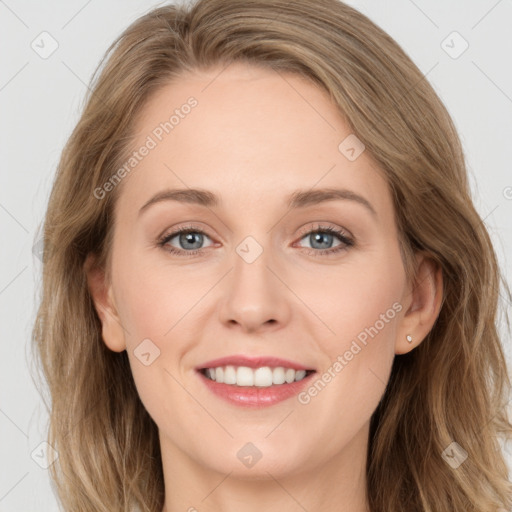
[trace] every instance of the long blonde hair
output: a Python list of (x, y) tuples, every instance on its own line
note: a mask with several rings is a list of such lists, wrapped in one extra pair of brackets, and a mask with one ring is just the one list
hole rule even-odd
[[(512, 432), (505, 405), (510, 397), (510, 382), (496, 324), (500, 286), (511, 296), (501, 275), (490, 237), (472, 202), (461, 144), (449, 114), (425, 77), (394, 40), (358, 11), (336, 0), (200, 0), (196, 3), (158, 7), (137, 20), (112, 44), (98, 68), (82, 114), (62, 154), (45, 218), (42, 297), (33, 333), (34, 347), (50, 392), (48, 441), (60, 455), (50, 469), (63, 508), (72, 512), (129, 511), (160, 512), (164, 502), (164, 485), (157, 427), (143, 406), (134, 384), (126, 352), (116, 353), (107, 349), (101, 338), (101, 324), (90, 297), (83, 266), (87, 254), (95, 253), (108, 273), (114, 207), (119, 187), (99, 201), (93, 192), (112, 176), (130, 152), (133, 121), (153, 92), (179, 77), (181, 72), (241, 61), (307, 77), (330, 94), (333, 105), (384, 171), (393, 197), (406, 275), (414, 280), (413, 252), (423, 250), (442, 268), (444, 300), (437, 322), (421, 345), (408, 354), (396, 356), (387, 389), (371, 421), (367, 467), (367, 494), (372, 512), (494, 512), (512, 507), (511, 487), (499, 440)], [(441, 455), (455, 441), (469, 456), (456, 470)]]

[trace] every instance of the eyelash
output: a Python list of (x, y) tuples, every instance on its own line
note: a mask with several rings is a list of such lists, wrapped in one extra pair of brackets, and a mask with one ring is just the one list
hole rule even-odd
[[(326, 233), (336, 235), (342, 243), (337, 247), (329, 249), (322, 249), (304, 248), (309, 250), (308, 254), (315, 256), (332, 255), (347, 250), (355, 245), (354, 240), (348, 236), (344, 231), (328, 226), (324, 226), (318, 225), (316, 228), (302, 233), (300, 239), (304, 238), (307, 235), (321, 233)], [(179, 250), (174, 247), (165, 248), (165, 245), (173, 238), (181, 234), (197, 233), (209, 236), (202, 230), (193, 226), (184, 226), (172, 232), (164, 235), (158, 239), (158, 246), (163, 248), (171, 254), (186, 257), (192, 257), (201, 254), (206, 249), (198, 249), (190, 251)]]

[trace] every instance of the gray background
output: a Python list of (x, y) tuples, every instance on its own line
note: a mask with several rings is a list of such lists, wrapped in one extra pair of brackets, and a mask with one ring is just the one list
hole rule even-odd
[[(93, 71), (107, 47), (129, 23), (158, 4), (147, 0), (99, 0), (48, 1), (0, 0), (0, 43), (1, 53), (0, 96), (0, 234), (0, 334), (1, 338), (0, 377), (0, 511), (58, 511), (46, 470), (40, 466), (47, 418), (38, 392), (29, 374), (31, 356), (28, 343), (36, 310), (36, 293), (40, 284), (40, 261), (33, 251), (61, 150), (78, 118), (83, 98)], [(475, 203), (491, 234), (504, 272), (510, 284), (510, 252), (512, 248), (512, 58), (512, 2), (508, 0), (429, 0), (349, 0), (349, 4), (359, 9), (395, 38), (424, 73), (446, 105), (456, 124), (465, 149)], [(507, 336), (505, 346), (509, 364), (511, 360), (510, 340)], [(508, 461), (512, 461), (512, 450), (506, 446)], [(53, 45), (59, 45), (51, 55), (45, 55)], [(470, 46), (460, 56), (465, 40)], [(462, 37), (451, 35), (454, 30)]]

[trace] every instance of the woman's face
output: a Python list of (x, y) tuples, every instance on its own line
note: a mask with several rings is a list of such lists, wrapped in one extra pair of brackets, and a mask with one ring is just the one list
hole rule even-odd
[(362, 463), (370, 418), (385, 390), (395, 353), (410, 351), (403, 320), (411, 301), (400, 254), (391, 196), (382, 174), (321, 89), (295, 76), (238, 64), (185, 76), (153, 95), (137, 122), (134, 149), (139, 154), (127, 166), (116, 207), (109, 300), (110, 313), (102, 316), (104, 341), (113, 351), (127, 350), (135, 382), (143, 404), (159, 427), (163, 456), (178, 456), (223, 473), (246, 476), (293, 474), (328, 466), (344, 455)]

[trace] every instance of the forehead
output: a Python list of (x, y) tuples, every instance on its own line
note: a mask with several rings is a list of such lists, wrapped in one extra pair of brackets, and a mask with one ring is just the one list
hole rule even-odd
[(140, 205), (152, 195), (166, 188), (198, 188), (210, 190), (220, 197), (223, 203), (241, 207), (251, 202), (255, 205), (263, 201), (280, 203), (295, 190), (327, 187), (348, 188), (370, 199), (376, 210), (391, 208), (391, 200), (383, 174), (366, 150), (354, 160), (346, 157), (347, 144), (359, 151), (355, 137), (324, 90), (298, 75), (242, 64), (233, 64), (224, 69), (220, 67), (183, 75), (159, 89), (144, 106), (134, 125), (135, 137), (133, 151), (146, 146), (151, 147), (138, 162), (123, 184), (120, 205)]

